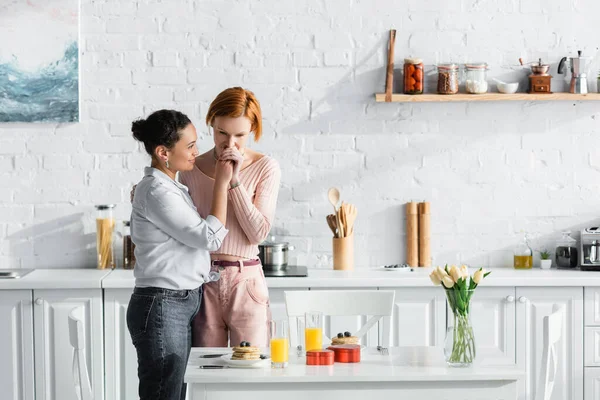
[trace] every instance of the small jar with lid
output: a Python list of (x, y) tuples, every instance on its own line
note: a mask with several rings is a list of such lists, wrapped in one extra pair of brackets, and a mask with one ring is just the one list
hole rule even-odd
[(132, 241), (131, 236), (130, 221), (123, 221), (123, 235), (122, 233), (123, 241), (123, 265), (122, 263), (124, 269), (133, 269), (135, 265), (135, 254), (134, 256), (135, 245)]
[(482, 62), (479, 63), (471, 63), (465, 65), (466, 74), (465, 83), (466, 92), (470, 94), (480, 94), (488, 92), (487, 73), (487, 64)]
[(423, 62), (420, 58), (406, 58), (404, 61), (404, 94), (423, 94), (423, 81), (424, 77)]
[(454, 94), (458, 93), (459, 87), (458, 65), (451, 63), (445, 63), (437, 65), (438, 75), (438, 79), (437, 90), (438, 94)]

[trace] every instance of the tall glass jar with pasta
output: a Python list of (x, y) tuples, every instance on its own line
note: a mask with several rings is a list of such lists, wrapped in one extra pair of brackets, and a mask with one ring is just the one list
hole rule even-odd
[(96, 212), (97, 256), (97, 269), (115, 269), (115, 255), (114, 251), (115, 233), (115, 219), (113, 213), (115, 206), (114, 204), (110, 204), (106, 205), (96, 205)]

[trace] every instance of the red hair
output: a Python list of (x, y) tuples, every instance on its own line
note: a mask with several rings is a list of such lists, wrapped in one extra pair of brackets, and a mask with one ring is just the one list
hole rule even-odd
[(262, 117), (260, 105), (253, 92), (239, 87), (233, 87), (225, 90), (218, 94), (211, 104), (207, 113), (206, 120), (207, 125), (212, 126), (216, 117), (226, 117), (237, 118), (243, 116), (247, 117), (251, 122), (251, 131), (254, 132), (254, 140), (257, 141), (260, 139), (262, 132)]

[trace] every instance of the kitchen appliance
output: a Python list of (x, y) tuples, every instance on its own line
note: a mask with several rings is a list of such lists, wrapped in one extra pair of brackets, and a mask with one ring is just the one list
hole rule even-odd
[(288, 263), (288, 251), (295, 249), (286, 242), (277, 242), (275, 236), (271, 236), (270, 239), (259, 244), (259, 256), (264, 270), (277, 270), (285, 268)]
[(263, 272), (266, 277), (307, 277), (308, 275), (306, 266), (291, 266), (289, 265), (284, 268), (273, 270), (275, 269), (267, 269), (263, 267)]
[(557, 246), (555, 252), (555, 260), (557, 268), (568, 269), (576, 268), (578, 265), (578, 258), (577, 241), (570, 237), (570, 231), (564, 231), (561, 238), (557, 243)]
[[(539, 58), (537, 63), (528, 63), (531, 64), (531, 68), (532, 74), (529, 75), (530, 84), (529, 93), (551, 93), (551, 82), (552, 76), (548, 74), (550, 66), (549, 64), (543, 64), (541, 58)], [(522, 63), (522, 59), (519, 59), (521, 65), (527, 65)]]
[(592, 271), (600, 271), (600, 226), (583, 229), (581, 232), (580, 249), (581, 257), (580, 264), (581, 270)]
[(19, 279), (25, 276), (33, 271), (33, 269), (0, 269), (0, 279)]
[(591, 57), (583, 57), (581, 49), (578, 52), (578, 57), (563, 57), (560, 62), (558, 68), (558, 73), (566, 74), (565, 68), (565, 64), (568, 60), (570, 66), (571, 76), (569, 91), (570, 93), (579, 94), (588, 94), (587, 79), (587, 69), (591, 60)]

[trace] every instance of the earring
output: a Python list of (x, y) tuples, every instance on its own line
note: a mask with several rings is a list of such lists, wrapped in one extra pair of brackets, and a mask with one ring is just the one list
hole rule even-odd
[(166, 167), (168, 170), (169, 166), (169, 162), (167, 158), (166, 163)]

